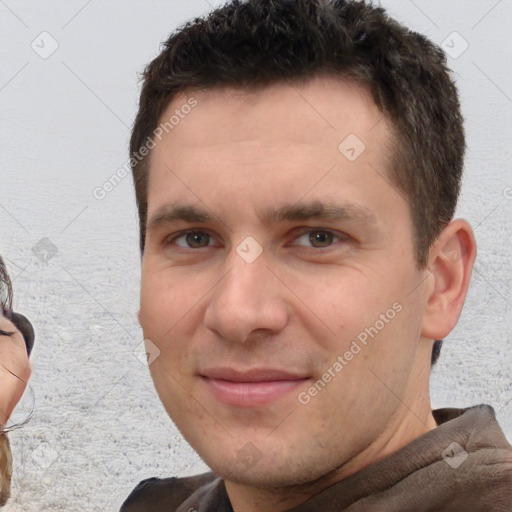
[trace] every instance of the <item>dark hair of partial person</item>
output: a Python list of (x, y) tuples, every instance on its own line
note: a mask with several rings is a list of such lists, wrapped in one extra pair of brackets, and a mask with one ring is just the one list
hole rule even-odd
[[(2, 257), (0, 255), (0, 300), (1, 314), (8, 318), (13, 323), (23, 336), (28, 355), (30, 356), (34, 343), (35, 337), (34, 329), (30, 321), (23, 315), (12, 310), (12, 301), (13, 297), (12, 284)], [(11, 335), (15, 332), (5, 331), (1, 330), (2, 335)]]
[[(386, 173), (389, 181), (408, 202), (412, 219), (416, 261), (419, 270), (426, 269), (429, 249), (444, 227), (453, 219), (461, 183), (465, 146), (463, 123), (457, 91), (446, 62), (443, 50), (422, 35), (410, 30), (388, 16), (383, 8), (363, 0), (234, 0), (202, 17), (193, 19), (175, 30), (163, 44), (161, 53), (145, 68), (138, 110), (130, 141), (130, 154), (135, 156), (153, 135), (167, 106), (177, 93), (216, 87), (229, 87), (252, 90), (278, 83), (300, 84), (319, 76), (333, 76), (352, 81), (366, 88), (391, 127), (393, 141), (389, 169)], [(148, 156), (140, 159), (130, 158), (139, 216), (141, 255), (144, 251), (147, 212)], [(433, 346), (432, 365), (436, 362), (443, 341), (437, 340)]]
[(12, 304), (12, 285), (3, 260), (0, 255), (0, 307), (2, 308), (2, 312), (7, 312), (11, 310)]

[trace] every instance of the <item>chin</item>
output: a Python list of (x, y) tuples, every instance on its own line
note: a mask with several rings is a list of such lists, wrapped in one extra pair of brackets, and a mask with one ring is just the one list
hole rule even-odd
[(333, 468), (323, 467), (320, 461), (305, 460), (302, 455), (303, 462), (285, 456), (280, 459), (276, 456), (262, 454), (260, 458), (252, 460), (248, 457), (245, 459), (241, 457), (225, 458), (225, 453), (218, 455), (224, 459), (220, 460), (214, 456), (202, 457), (204, 461), (216, 475), (230, 482), (242, 485), (259, 488), (281, 488), (301, 486), (305, 484), (313, 483), (330, 472)]

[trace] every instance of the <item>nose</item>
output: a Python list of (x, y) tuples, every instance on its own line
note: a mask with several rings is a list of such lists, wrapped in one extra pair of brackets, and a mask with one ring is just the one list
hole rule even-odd
[(274, 334), (282, 330), (288, 322), (288, 305), (285, 298), (285, 286), (268, 267), (263, 254), (254, 262), (248, 263), (241, 258), (238, 254), (234, 253), (229, 262), (229, 271), (214, 289), (211, 299), (205, 311), (204, 323), (206, 328), (212, 331), (221, 338), (233, 342), (245, 342), (256, 331), (264, 331), (268, 334)]

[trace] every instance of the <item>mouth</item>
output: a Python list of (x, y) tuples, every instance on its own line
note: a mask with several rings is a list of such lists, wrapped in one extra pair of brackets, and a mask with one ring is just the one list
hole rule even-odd
[(292, 392), (309, 380), (309, 377), (276, 369), (252, 369), (245, 371), (239, 371), (228, 368), (216, 368), (201, 373), (200, 377), (210, 394), (217, 400), (228, 405), (246, 407), (260, 406), (276, 400)]

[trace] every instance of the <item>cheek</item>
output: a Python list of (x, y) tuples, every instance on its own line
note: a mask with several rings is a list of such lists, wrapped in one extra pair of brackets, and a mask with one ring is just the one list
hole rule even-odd
[(150, 329), (159, 331), (163, 328), (168, 328), (176, 323), (178, 318), (183, 315), (183, 310), (187, 308), (187, 295), (179, 281), (173, 280), (171, 275), (167, 272), (143, 272), (141, 283), (140, 306), (143, 327)]
[[(178, 348), (174, 344), (170, 342), (176, 329), (173, 328), (178, 321), (181, 313), (180, 308), (180, 303), (169, 290), (165, 282), (152, 276), (144, 276), (141, 286), (140, 305), (141, 327), (142, 327), (144, 339), (148, 339), (156, 345), (160, 351), (161, 355), (165, 355), (171, 350), (175, 350)], [(159, 366), (162, 361), (162, 357), (160, 357), (149, 367)], [(172, 360), (176, 359), (174, 354)]]
[(356, 334), (359, 330), (374, 322), (383, 307), (388, 301), (388, 297), (383, 295), (379, 281), (371, 275), (353, 267), (339, 270), (329, 274), (320, 275), (313, 279), (296, 278), (295, 283), (304, 283), (297, 295), (301, 297), (306, 307), (318, 317), (333, 335), (343, 334), (343, 338)]
[(194, 265), (184, 266), (173, 266), (166, 262), (164, 256), (156, 256), (145, 261), (142, 268), (141, 283), (141, 314), (146, 313), (148, 316), (157, 312), (164, 311), (163, 317), (170, 321), (190, 310), (201, 301), (205, 294), (215, 283), (218, 278), (217, 274)]
[[(405, 290), (409, 290), (394, 272), (395, 280), (391, 284), (387, 271), (380, 272), (367, 272), (351, 271), (337, 277), (326, 290), (321, 300), (310, 306), (319, 312), (322, 318), (331, 331), (330, 335), (325, 339), (326, 348), (330, 353), (343, 354), (350, 349), (358, 353), (355, 358), (358, 362), (350, 366), (374, 364), (386, 364), (395, 357), (397, 351), (402, 350), (401, 346), (405, 339), (413, 339), (416, 332), (418, 312), (413, 296), (406, 296)], [(313, 288), (307, 297), (314, 297)]]
[(143, 274), (141, 285), (140, 306), (141, 322), (144, 338), (152, 341), (160, 351), (160, 355), (149, 368), (154, 377), (160, 372), (175, 374), (186, 374), (188, 348), (196, 327), (200, 305), (195, 294), (187, 293), (187, 287), (169, 272), (164, 275), (164, 273)]

